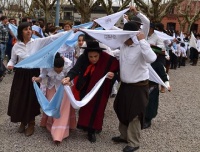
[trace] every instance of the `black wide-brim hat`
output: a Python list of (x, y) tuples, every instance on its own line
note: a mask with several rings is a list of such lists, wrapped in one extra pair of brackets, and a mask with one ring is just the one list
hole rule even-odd
[(143, 25), (143, 24), (140, 18), (136, 16), (133, 16), (131, 20), (132, 21), (139, 24)]
[(134, 31), (138, 31), (139, 29), (137, 25), (134, 21), (130, 21), (126, 23), (125, 22), (123, 29), (123, 30)]
[(99, 51), (106, 50), (105, 48), (101, 48), (99, 45), (99, 42), (93, 41), (89, 41), (87, 42), (86, 43), (87, 47), (81, 47), (82, 49), (89, 50)]

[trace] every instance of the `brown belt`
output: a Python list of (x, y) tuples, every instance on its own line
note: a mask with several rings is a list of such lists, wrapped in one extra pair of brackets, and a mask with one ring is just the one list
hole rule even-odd
[(149, 84), (149, 80), (143, 80), (145, 81), (141, 81), (136, 83), (126, 83), (122, 82), (122, 83), (130, 85), (139, 86), (144, 86)]

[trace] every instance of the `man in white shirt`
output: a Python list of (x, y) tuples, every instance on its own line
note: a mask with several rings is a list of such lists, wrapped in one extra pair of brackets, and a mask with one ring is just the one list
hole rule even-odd
[[(137, 35), (138, 42), (137, 44), (133, 42), (132, 38), (125, 41), (123, 45), (120, 49), (120, 71), (121, 85), (117, 95), (114, 102), (114, 109), (120, 122), (119, 127), (120, 136), (111, 138), (115, 142), (124, 142), (129, 144), (122, 150), (125, 152), (131, 152), (135, 151), (139, 149), (140, 139), (140, 131), (142, 127), (143, 123), (143, 118), (146, 107), (148, 103), (148, 84), (149, 74), (148, 65), (156, 60), (156, 55), (151, 48), (149, 44), (145, 39), (145, 35), (142, 32)], [(134, 31), (138, 31), (139, 29), (136, 24), (132, 20), (124, 25), (124, 30)]]

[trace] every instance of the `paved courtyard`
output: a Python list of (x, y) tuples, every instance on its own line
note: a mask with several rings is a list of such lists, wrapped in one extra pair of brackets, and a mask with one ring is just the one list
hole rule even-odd
[[(170, 81), (172, 89), (172, 92), (167, 92), (163, 94), (160, 94), (160, 99), (159, 112), (157, 116), (154, 120), (150, 129), (143, 130), (141, 135), (142, 137), (140, 149), (137, 152), (199, 152), (200, 150), (200, 77), (200, 61), (197, 66), (192, 66), (187, 63), (185, 67), (178, 68), (177, 70), (170, 70)], [(79, 130), (71, 131), (70, 136), (66, 139), (57, 147), (53, 142), (50, 133), (45, 129), (40, 127), (39, 123), (41, 116), (38, 116), (36, 120), (35, 134), (29, 137), (25, 137), (25, 135), (17, 132), (18, 124), (11, 123), (6, 113), (7, 111), (9, 94), (13, 76), (13, 74), (7, 74), (3, 81), (0, 84), (0, 152), (55, 152), (108, 152), (120, 152), (126, 144), (115, 144), (110, 140), (114, 136), (119, 135), (118, 128), (118, 121), (113, 109), (113, 99), (110, 99), (106, 110), (105, 115), (103, 130), (101, 134), (97, 135), (97, 142), (92, 145), (87, 139), (86, 133)]]

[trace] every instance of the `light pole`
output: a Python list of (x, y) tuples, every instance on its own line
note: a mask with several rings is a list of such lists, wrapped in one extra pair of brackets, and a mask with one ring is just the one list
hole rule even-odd
[(56, 13), (55, 26), (58, 27), (59, 27), (59, 22), (60, 14), (59, 16), (60, 8), (60, 0), (57, 0), (56, 9)]
[(71, 8), (69, 9), (72, 9), (71, 16), (70, 14), (70, 19), (73, 23), (74, 26), (74, 6), (72, 2), (70, 1), (72, 0), (68, 0), (69, 4), (70, 2), (70, 6)]

